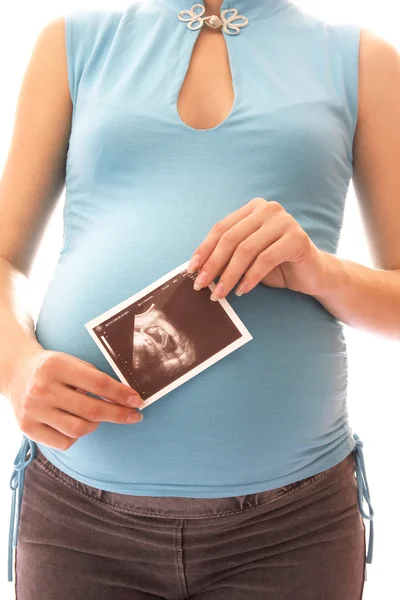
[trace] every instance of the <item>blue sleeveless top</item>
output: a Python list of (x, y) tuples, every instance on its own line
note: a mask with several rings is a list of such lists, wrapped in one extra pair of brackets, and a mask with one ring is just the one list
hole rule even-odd
[[(319, 248), (334, 254), (337, 250), (347, 193), (353, 170), (352, 147), (358, 107), (358, 61), (360, 26), (352, 24), (328, 24), (288, 0), (224, 1), (220, 11), (236, 8), (249, 24), (235, 29), (234, 12), (226, 15), (231, 23), (223, 33), (229, 55), (235, 98), (232, 110), (222, 123), (209, 129), (198, 130), (182, 122), (177, 110), (177, 100), (199, 32), (195, 14), (192, 21), (181, 21), (177, 14), (192, 7), (192, 0), (138, 0), (122, 10), (80, 9), (65, 15), (69, 86), (74, 109), (67, 159), (63, 246), (41, 307), (36, 326), (36, 338), (44, 348), (68, 353), (89, 362), (119, 380), (83, 324), (152, 283), (190, 258), (215, 222), (257, 196), (278, 201), (300, 224)], [(283, 486), (331, 468), (355, 450), (360, 511), (371, 523), (367, 563), (372, 559), (372, 516), (363, 512), (362, 499), (370, 503), (360, 440), (350, 427), (346, 401), (348, 363), (342, 324), (310, 295), (258, 285), (249, 293), (238, 298), (232, 291), (227, 298), (254, 339), (145, 408), (143, 422), (133, 425), (105, 422), (64, 451), (37, 444), (47, 459), (75, 479), (101, 489), (125, 494), (213, 498), (249, 494)], [(11, 544), (16, 542), (24, 469), (35, 456), (35, 443), (24, 435), (10, 485), (14, 490), (10, 532), (9, 577), (11, 572)]]

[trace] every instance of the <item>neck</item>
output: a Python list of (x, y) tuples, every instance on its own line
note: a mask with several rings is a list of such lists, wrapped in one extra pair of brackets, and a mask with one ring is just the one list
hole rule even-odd
[[(252, 23), (254, 20), (266, 18), (285, 9), (294, 4), (295, 0), (155, 0), (159, 4), (163, 4), (172, 10), (176, 15), (181, 11), (186, 10), (190, 10), (194, 4), (203, 4), (205, 8), (204, 16), (210, 16), (214, 15), (219, 16), (223, 10), (236, 9), (239, 15), (246, 17)], [(179, 20), (177, 24), (179, 27)]]
[(223, 0), (203, 0), (204, 5), (206, 9), (206, 14), (214, 14), (219, 15), (221, 11), (221, 7)]

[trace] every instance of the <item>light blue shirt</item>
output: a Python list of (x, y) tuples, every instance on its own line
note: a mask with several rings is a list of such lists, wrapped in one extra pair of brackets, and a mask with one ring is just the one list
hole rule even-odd
[[(191, 0), (149, 0), (116, 10), (77, 10), (66, 15), (66, 44), (70, 92), (73, 103), (73, 121), (67, 157), (64, 242), (36, 324), (36, 338), (44, 348), (68, 353), (91, 363), (114, 378), (119, 380), (83, 324), (152, 283), (191, 257), (214, 223), (257, 196), (278, 201), (299, 223), (319, 248), (334, 254), (337, 250), (347, 193), (353, 170), (352, 146), (357, 118), (358, 88), (359, 25), (327, 23), (287, 0), (225, 1), (220, 9), (236, 8), (249, 21), (235, 36), (225, 32), (235, 96), (233, 109), (221, 124), (202, 131), (183, 123), (177, 111), (177, 100), (200, 29), (194, 30), (178, 18), (178, 12), (192, 8)], [(275, 289), (260, 284), (240, 298), (232, 292), (226, 297), (254, 339), (147, 407), (141, 424), (128, 425), (105, 422), (64, 451), (37, 444), (48, 460), (77, 480), (104, 490), (128, 494), (212, 498), (249, 494), (283, 486), (326, 470), (356, 451), (360, 509), (371, 522), (368, 562), (372, 559), (372, 516), (364, 513), (361, 499), (370, 500), (361, 449), (362, 443), (350, 427), (347, 409), (347, 353), (342, 324), (311, 296), (285, 289)], [(35, 443), (25, 437), (16, 461), (11, 487), (23, 484), (23, 470), (34, 455)], [(15, 546), (19, 512), (14, 525), (15, 493), (9, 534)], [(30, 459), (24, 462), (28, 445), (31, 449)]]

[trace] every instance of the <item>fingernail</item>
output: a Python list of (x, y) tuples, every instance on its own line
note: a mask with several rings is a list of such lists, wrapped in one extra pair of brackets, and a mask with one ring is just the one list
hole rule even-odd
[(137, 406), (138, 408), (138, 401), (142, 400), (141, 399), (138, 395), (132, 395), (128, 397), (127, 402), (128, 405), (136, 408)]
[(194, 272), (198, 267), (200, 263), (200, 254), (197, 254), (193, 256), (189, 263), (188, 268), (187, 266), (187, 271), (190, 273)]
[[(131, 411), (133, 412), (129, 413), (128, 417), (126, 418), (126, 422), (128, 423), (132, 423), (137, 420), (138, 411)], [(143, 416), (141, 413), (141, 417), (143, 418)], [(140, 420), (142, 420), (141, 418)]]
[(213, 290), (213, 291), (210, 297), (211, 300), (215, 301), (221, 298), (223, 294), (224, 290), (224, 287), (222, 282), (218, 282), (218, 283)]
[(241, 296), (242, 294), (243, 293), (247, 291), (248, 285), (246, 281), (242, 281), (236, 290), (235, 293), (237, 296)]
[(201, 289), (207, 278), (207, 274), (205, 271), (201, 271), (194, 283), (193, 288), (197, 291)]

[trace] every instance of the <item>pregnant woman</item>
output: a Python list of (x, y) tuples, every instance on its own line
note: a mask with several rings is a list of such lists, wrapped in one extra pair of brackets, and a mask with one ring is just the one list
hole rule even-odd
[[(347, 407), (347, 356), (342, 324), (399, 336), (400, 268), (400, 179), (397, 166), (400, 149), (400, 59), (391, 44), (355, 24), (329, 24), (289, 0), (211, 0), (194, 4), (186, 0), (139, 0), (122, 9), (79, 9), (49, 22), (40, 33), (23, 81), (12, 142), (1, 180), (0, 391), (10, 402), (23, 435), (10, 483), (12, 491), (8, 577), (14, 579), (18, 600), (156, 600), (160, 599), (225, 600), (360, 600), (368, 564), (372, 561), (373, 521), (361, 439), (350, 428)], [(226, 297), (254, 339), (141, 411), (139, 393), (120, 381), (83, 325), (191, 258), (197, 289), (218, 278), (218, 291), (210, 301)], [(64, 241), (35, 324), (28, 310), (25, 287), (45, 225), (65, 185)], [(353, 177), (374, 256), (375, 269), (339, 258), (336, 254), (348, 188)]]

